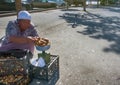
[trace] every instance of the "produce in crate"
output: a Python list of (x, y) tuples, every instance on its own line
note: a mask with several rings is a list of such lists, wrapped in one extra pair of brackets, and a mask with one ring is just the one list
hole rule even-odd
[(29, 77), (28, 76), (18, 75), (7, 75), (9, 76), (0, 77), (0, 85), (28, 85), (29, 79)]
[(11, 56), (0, 56), (0, 85), (27, 85), (29, 83), (29, 79), (30, 80), (25, 68), (24, 67), (23, 62), (25, 61), (15, 58), (17, 57)]

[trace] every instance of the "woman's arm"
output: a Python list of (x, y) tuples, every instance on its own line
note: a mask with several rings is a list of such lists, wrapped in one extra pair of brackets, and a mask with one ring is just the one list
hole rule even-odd
[(34, 37), (22, 37), (10, 36), (9, 39), (10, 42), (23, 44), (26, 43), (34, 43)]

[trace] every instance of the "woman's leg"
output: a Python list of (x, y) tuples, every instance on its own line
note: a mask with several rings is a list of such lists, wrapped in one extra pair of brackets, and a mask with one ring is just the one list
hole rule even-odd
[(27, 49), (32, 53), (34, 53), (34, 44), (26, 44), (28, 43), (24, 44), (18, 44), (14, 43), (10, 43), (6, 45), (2, 45), (0, 48), (0, 51), (5, 51), (13, 49)]

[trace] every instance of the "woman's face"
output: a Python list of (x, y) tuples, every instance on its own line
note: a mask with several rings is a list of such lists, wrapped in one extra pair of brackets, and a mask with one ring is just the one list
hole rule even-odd
[(18, 21), (19, 26), (21, 31), (24, 31), (29, 28), (31, 24), (30, 25), (30, 20), (20, 19)]

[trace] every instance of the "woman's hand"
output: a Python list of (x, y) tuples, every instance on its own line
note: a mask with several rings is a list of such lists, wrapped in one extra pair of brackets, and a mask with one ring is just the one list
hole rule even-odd
[(35, 41), (39, 38), (37, 37), (33, 37), (29, 36), (27, 37), (28, 39), (28, 43), (33, 42), (31, 43), (35, 43)]

